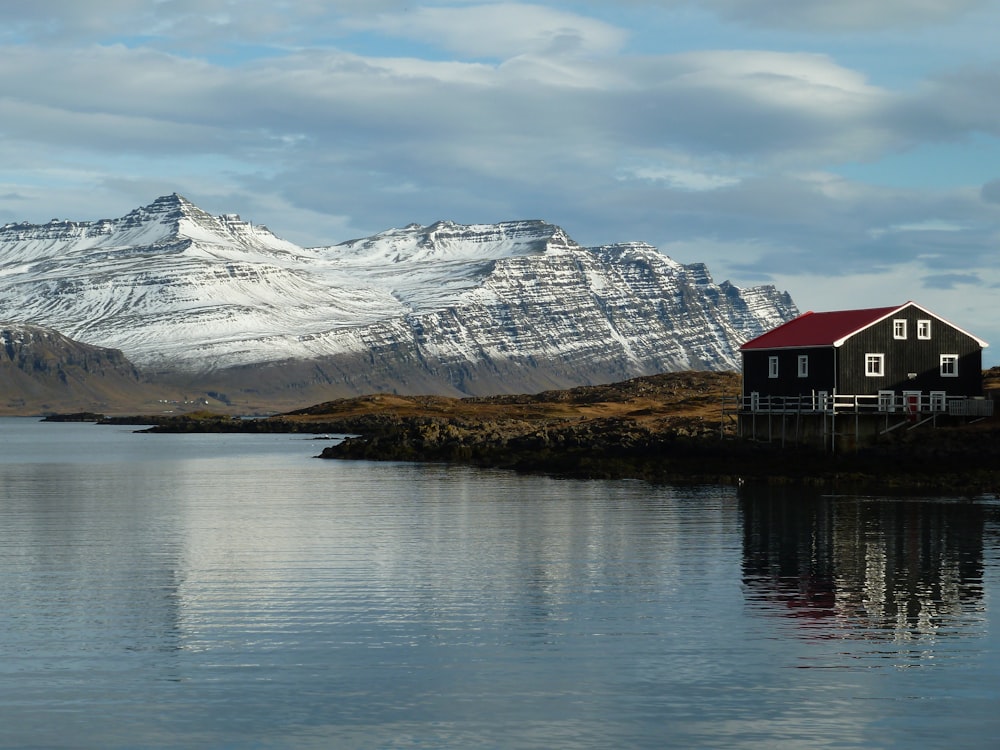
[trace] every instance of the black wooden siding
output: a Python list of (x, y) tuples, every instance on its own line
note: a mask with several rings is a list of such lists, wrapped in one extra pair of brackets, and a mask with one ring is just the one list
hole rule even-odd
[[(903, 390), (928, 391), (944, 391), (950, 395), (962, 396), (982, 395), (982, 350), (977, 341), (941, 320), (915, 308), (909, 307), (849, 338), (839, 350), (839, 373), (838, 392), (846, 394), (877, 394), (879, 390), (892, 390), (900, 394)], [(868, 353), (884, 353), (884, 377), (870, 377), (865, 375), (865, 358)], [(958, 377), (941, 377), (940, 372), (940, 354), (959, 354)], [(931, 320), (931, 339), (923, 340), (917, 339), (917, 320)], [(907, 320), (907, 339), (894, 339), (894, 320)]]
[[(765, 350), (754, 350), (743, 352), (744, 393), (748, 394), (755, 391), (764, 394), (790, 396), (807, 396), (816, 391), (826, 391), (832, 395), (834, 389), (835, 375), (834, 350), (830, 347)], [(801, 354), (809, 357), (808, 377), (803, 378), (798, 377), (798, 358)], [(770, 356), (777, 356), (779, 360), (779, 378), (768, 377)]]

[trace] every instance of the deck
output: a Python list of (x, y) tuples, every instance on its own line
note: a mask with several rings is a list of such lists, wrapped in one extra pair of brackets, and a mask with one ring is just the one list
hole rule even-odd
[(995, 401), (982, 397), (952, 397), (940, 392), (896, 394), (885, 392), (877, 395), (820, 394), (809, 396), (784, 397), (753, 394), (736, 398), (735, 403), (724, 409), (724, 414), (737, 421), (739, 436), (758, 440), (813, 444), (832, 450), (857, 449), (860, 445), (874, 443), (881, 437), (898, 430), (911, 430), (925, 426), (937, 426), (939, 422), (974, 421), (993, 417)]

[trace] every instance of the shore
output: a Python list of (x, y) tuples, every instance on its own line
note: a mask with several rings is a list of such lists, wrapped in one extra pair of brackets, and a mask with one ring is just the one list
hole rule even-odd
[(578, 425), (554, 425), (509, 433), (499, 424), (472, 425), (409, 417), (382, 434), (349, 438), (322, 451), (322, 458), (448, 462), (576, 478), (631, 478), (663, 483), (802, 484), (842, 493), (905, 491), (937, 494), (978, 496), (1000, 494), (1000, 452), (996, 451), (1000, 430), (945, 427), (926, 431), (920, 438), (896, 440), (840, 455), (805, 447), (746, 441), (726, 434), (720, 437), (717, 426), (707, 422), (688, 423), (680, 420), (669, 428), (641, 426), (627, 420), (609, 419)]
[(806, 484), (836, 492), (912, 492), (960, 496), (1000, 494), (1000, 420), (990, 420), (896, 433), (877, 444), (840, 455), (804, 447), (747, 441), (736, 436), (735, 420), (723, 412), (723, 403), (740, 392), (738, 373), (682, 372), (638, 378), (620, 383), (533, 394), (458, 399), (442, 397), (381, 394), (337, 400), (267, 418), (243, 419), (208, 413), (179, 416), (116, 418), (103, 422), (151, 424), (150, 432), (291, 432), (324, 435), (352, 435), (338, 444), (325, 446), (319, 456), (324, 459), (445, 462), (577, 478), (629, 478), (669, 483)]

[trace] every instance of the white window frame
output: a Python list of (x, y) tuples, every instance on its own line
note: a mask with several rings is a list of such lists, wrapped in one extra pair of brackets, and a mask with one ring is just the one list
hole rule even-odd
[(884, 361), (885, 354), (881, 353), (865, 353), (865, 375), (868, 377), (883, 377), (885, 372)]
[(928, 319), (921, 319), (917, 321), (917, 339), (922, 340), (931, 340), (931, 321)]
[(958, 377), (959, 373), (959, 355), (955, 354), (940, 354), (940, 377)]
[(779, 377), (779, 360), (778, 356), (768, 356), (768, 376), (771, 380)]
[(929, 404), (931, 412), (945, 412), (947, 409), (947, 395), (945, 391), (930, 391), (929, 398)]
[(878, 390), (878, 411), (883, 412), (895, 412), (895, 391), (891, 390)]
[(808, 369), (809, 359), (808, 355), (798, 355), (798, 378), (804, 378), (808, 377)]
[(828, 391), (824, 390), (814, 392), (814, 408), (818, 411), (827, 411), (832, 404), (831, 404)]
[(893, 319), (893, 338), (899, 340), (903, 340), (907, 339), (907, 319)]

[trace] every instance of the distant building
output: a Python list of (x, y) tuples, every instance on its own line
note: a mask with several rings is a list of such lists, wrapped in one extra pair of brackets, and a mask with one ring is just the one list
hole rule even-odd
[(969, 405), (968, 401), (982, 396), (982, 350), (989, 344), (911, 301), (899, 306), (867, 309), (806, 313), (744, 344), (740, 349), (743, 362), (743, 402), (740, 413), (850, 413), (963, 414), (987, 410), (993, 403)]

